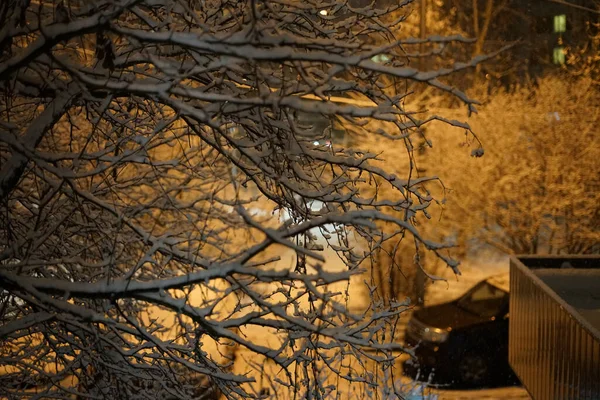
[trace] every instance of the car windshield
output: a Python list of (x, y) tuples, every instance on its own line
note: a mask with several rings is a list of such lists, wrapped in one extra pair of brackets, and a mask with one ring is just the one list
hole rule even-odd
[(486, 318), (490, 318), (499, 314), (506, 302), (508, 295), (509, 294), (485, 281), (479, 284), (461, 298), (459, 299), (457, 303), (460, 308), (477, 315)]

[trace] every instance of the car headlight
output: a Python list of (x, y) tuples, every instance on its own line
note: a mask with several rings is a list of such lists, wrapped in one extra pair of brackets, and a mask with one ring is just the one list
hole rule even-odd
[(443, 329), (431, 327), (427, 327), (422, 330), (422, 340), (437, 343), (445, 342), (448, 338), (448, 332)]

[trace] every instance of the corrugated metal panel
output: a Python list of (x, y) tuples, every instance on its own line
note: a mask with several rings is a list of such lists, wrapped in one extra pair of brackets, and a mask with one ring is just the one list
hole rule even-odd
[[(555, 293), (517, 258), (512, 258), (510, 266), (510, 292), (509, 361), (515, 372), (535, 400), (600, 400), (600, 334), (571, 307)], [(544, 264), (540, 260), (536, 259), (537, 264)], [(596, 258), (596, 262), (600, 262), (600, 258)]]

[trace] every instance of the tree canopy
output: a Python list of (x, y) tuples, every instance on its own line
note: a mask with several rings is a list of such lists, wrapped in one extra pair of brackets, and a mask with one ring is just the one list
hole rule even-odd
[[(431, 72), (413, 69), (408, 48), (421, 42), (397, 35), (406, 1), (392, 5), (341, 1), (143, 0), (41, 1), (11, 0), (0, 4), (0, 163), (0, 396), (25, 397), (34, 386), (40, 396), (90, 395), (96, 398), (187, 398), (218, 391), (230, 398), (262, 395), (252, 376), (233, 372), (233, 348), (241, 348), (279, 368), (271, 383), (300, 396), (324, 397), (340, 389), (339, 381), (376, 384), (379, 376), (368, 371), (366, 360), (376, 361), (381, 371), (394, 360), (391, 351), (400, 348), (384, 332), (405, 306), (392, 301), (384, 310), (374, 298), (367, 313), (357, 316), (347, 309), (348, 292), (331, 288), (362, 272), (360, 265), (382, 241), (409, 238), (457, 270), (457, 263), (444, 252), (446, 245), (427, 240), (415, 226), (414, 217), (425, 212), (434, 199), (422, 186), (433, 179), (414, 174), (411, 162), (400, 177), (375, 163), (376, 154), (324, 142), (340, 119), (361, 127), (372, 120), (388, 121), (388, 132), (374, 132), (370, 140), (383, 136), (394, 138), (411, 153), (411, 141), (426, 122), (442, 118), (404, 108), (405, 91), (389, 92), (383, 78), (422, 83), (460, 99), (471, 112), (475, 101), (442, 81), (449, 73), (470, 68), (485, 57)], [(328, 270), (316, 240), (317, 234), (345, 260), (345, 270)], [(252, 329), (261, 329), (273, 338), (269, 345), (246, 339)], [(300, 123), (300, 113), (329, 121), (327, 129), (316, 129), (317, 124)], [(275, 263), (284, 250), (295, 253), (296, 261), (290, 269)], [(432, 42), (466, 41), (462, 37), (432, 38)], [(373, 56), (389, 53), (386, 63), (373, 62)], [(379, 187), (387, 187), (392, 195), (381, 196)], [(381, 231), (380, 221), (395, 229)]]

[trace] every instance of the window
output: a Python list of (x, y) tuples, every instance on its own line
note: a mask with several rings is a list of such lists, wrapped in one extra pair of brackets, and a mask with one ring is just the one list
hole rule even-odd
[(564, 48), (562, 47), (555, 47), (553, 51), (553, 60), (554, 64), (564, 64), (565, 62), (565, 55)]
[(458, 300), (457, 305), (464, 310), (474, 314), (486, 318), (497, 316), (506, 304), (508, 299), (508, 293), (484, 281), (477, 285), (468, 293)]
[(563, 14), (554, 16), (554, 33), (561, 33), (566, 32), (566, 15)]

